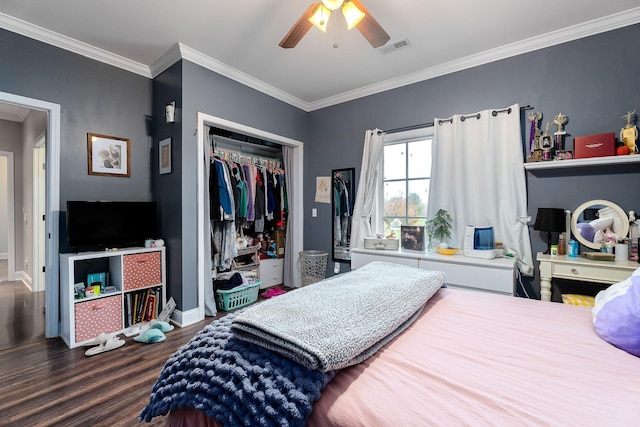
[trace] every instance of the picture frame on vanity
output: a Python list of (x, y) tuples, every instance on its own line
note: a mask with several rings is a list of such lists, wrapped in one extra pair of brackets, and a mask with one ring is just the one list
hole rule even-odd
[(172, 140), (171, 138), (167, 138), (160, 141), (159, 144), (158, 154), (159, 158), (159, 174), (166, 174), (171, 173), (172, 163), (171, 150)]
[(122, 177), (130, 178), (130, 139), (91, 133), (87, 133), (88, 162), (88, 174), (92, 175)]

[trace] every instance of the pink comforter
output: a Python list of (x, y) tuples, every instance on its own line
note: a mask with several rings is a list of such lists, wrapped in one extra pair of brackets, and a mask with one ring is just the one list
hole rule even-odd
[[(598, 337), (593, 328), (589, 308), (466, 291), (442, 289), (429, 302), (420, 319), (391, 343), (363, 363), (342, 370), (327, 387), (315, 405), (309, 423), (309, 427), (354, 426), (587, 426), (640, 426), (640, 359), (612, 346)], [(194, 411), (177, 411), (170, 417), (168, 425), (202, 425), (202, 414)]]

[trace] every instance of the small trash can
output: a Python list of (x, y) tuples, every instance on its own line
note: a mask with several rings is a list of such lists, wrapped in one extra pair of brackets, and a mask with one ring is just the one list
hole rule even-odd
[(327, 252), (316, 250), (306, 250), (299, 252), (300, 260), (301, 277), (303, 286), (319, 281), (325, 278), (326, 274), (326, 269), (328, 256)]

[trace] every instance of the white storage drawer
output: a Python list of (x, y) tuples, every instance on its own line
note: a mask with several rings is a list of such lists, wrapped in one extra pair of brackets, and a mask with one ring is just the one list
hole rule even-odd
[(260, 288), (262, 289), (278, 285), (283, 283), (284, 259), (282, 258), (278, 258), (276, 259), (264, 259), (260, 260), (259, 269), (261, 284)]

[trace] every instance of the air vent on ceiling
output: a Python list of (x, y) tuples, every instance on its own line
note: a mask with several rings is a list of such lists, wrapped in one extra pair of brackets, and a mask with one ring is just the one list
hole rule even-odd
[(384, 55), (394, 52), (398, 50), (406, 48), (412, 45), (408, 39), (403, 39), (403, 40), (391, 43), (389, 43), (377, 49), (378, 51)]

